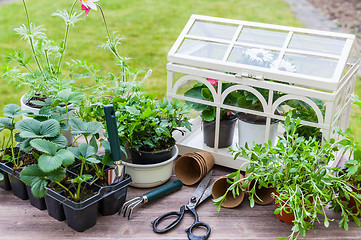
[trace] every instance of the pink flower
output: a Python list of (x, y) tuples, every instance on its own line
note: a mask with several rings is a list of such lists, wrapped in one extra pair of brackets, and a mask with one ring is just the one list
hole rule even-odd
[(218, 84), (218, 80), (210, 78), (205, 79), (213, 86), (216, 87)]
[(84, 17), (86, 17), (88, 14), (90, 10), (90, 9), (97, 10), (97, 6), (94, 2), (100, 1), (98, 0), (80, 0), (82, 4), (81, 9), (85, 11)]

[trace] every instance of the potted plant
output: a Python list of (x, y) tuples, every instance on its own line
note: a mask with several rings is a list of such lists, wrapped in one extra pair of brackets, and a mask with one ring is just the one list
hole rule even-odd
[[(355, 194), (360, 194), (361, 192), (361, 141), (355, 138), (351, 134), (351, 129), (349, 128), (344, 131), (340, 129), (336, 129), (337, 134), (342, 138), (336, 143), (343, 150), (343, 154), (347, 156), (346, 160), (344, 163), (344, 168), (337, 174), (341, 177), (346, 181), (352, 189)], [(347, 206), (354, 213), (360, 213), (361, 209), (361, 204), (360, 199), (349, 196), (346, 192), (340, 192), (338, 201), (347, 202)], [(354, 104), (361, 108), (361, 102), (357, 95), (353, 95), (352, 98)], [(336, 206), (334, 210), (340, 210)], [(357, 118), (361, 120), (361, 119), (358, 115)], [(360, 217), (360, 215), (357, 216)]]
[(175, 140), (172, 136), (174, 131), (184, 132), (184, 127), (190, 130), (189, 118), (185, 115), (189, 112), (189, 106), (184, 105), (177, 101), (171, 102), (165, 99), (162, 101), (157, 101), (152, 97), (144, 93), (139, 93), (127, 99), (119, 98), (113, 100), (118, 126), (118, 132), (120, 140), (120, 145), (129, 149), (131, 157), (133, 163), (138, 164), (151, 164), (163, 162), (173, 157), (174, 153)]
[[(215, 131), (216, 107), (211, 106), (199, 103), (192, 102), (186, 101), (186, 103), (192, 107), (195, 111), (201, 111), (201, 115), (202, 121), (204, 142), (206, 145), (213, 148), (214, 147)], [(226, 109), (220, 109), (220, 119), (219, 142), (218, 147), (223, 148), (231, 146), (233, 142), (234, 131), (237, 118), (235, 114), (231, 111)], [(205, 84), (201, 83), (196, 83), (195, 85), (184, 93), (184, 96), (212, 102), (214, 101), (211, 91)], [(236, 101), (237, 97), (233, 92), (225, 99), (225, 103), (231, 105)], [(209, 78), (207, 80), (214, 88), (217, 92), (218, 86), (218, 80)], [(222, 83), (222, 91), (226, 90), (229, 87), (233, 85), (229, 83)]]
[[(327, 215), (325, 209), (327, 209), (331, 201), (338, 198), (338, 193), (343, 192), (349, 195), (360, 199), (349, 187), (343, 179), (334, 175), (336, 168), (329, 167), (328, 163), (334, 159), (334, 154), (337, 149), (331, 140), (331, 143), (325, 142), (323, 146), (314, 138), (305, 139), (297, 134), (297, 129), (300, 125), (300, 119), (291, 119), (291, 114), (288, 114), (285, 120), (285, 124), (286, 134), (285, 139), (279, 139), (277, 143), (273, 147), (270, 143), (263, 145), (256, 145), (252, 147), (245, 146), (232, 151), (235, 158), (239, 156), (246, 157), (249, 161), (249, 166), (246, 173), (253, 173), (245, 178), (240, 178), (240, 169), (234, 173), (229, 175), (229, 180), (231, 184), (226, 194), (230, 191), (236, 195), (240, 192), (239, 182), (245, 180), (241, 187), (245, 187), (252, 181), (256, 181), (258, 186), (269, 188), (275, 188), (275, 215), (279, 220), (291, 213), (290, 219), (282, 221), (293, 225), (290, 238), (296, 238), (300, 235), (305, 236), (306, 232), (311, 228), (315, 221), (319, 221), (319, 214), (324, 216), (324, 226), (328, 228), (330, 219)], [(347, 222), (349, 217), (357, 218), (356, 214), (352, 213), (342, 201), (333, 201), (338, 208), (342, 210), (343, 215), (339, 225), (343, 227), (347, 230)], [(256, 196), (255, 187), (248, 192), (251, 206), (253, 207)], [(226, 197), (224, 196), (214, 200), (216, 205), (220, 205)], [(355, 222), (359, 225), (359, 221)]]

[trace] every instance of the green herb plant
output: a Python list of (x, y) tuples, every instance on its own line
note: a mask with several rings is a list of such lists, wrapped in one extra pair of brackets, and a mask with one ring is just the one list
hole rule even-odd
[(135, 149), (141, 151), (152, 152), (166, 149), (175, 145), (175, 141), (171, 134), (174, 132), (179, 130), (182, 134), (186, 131), (183, 128), (190, 130), (191, 125), (187, 116), (187, 113), (189, 113), (190, 107), (186, 105), (182, 104), (178, 101), (171, 102), (166, 99), (162, 101), (158, 101), (151, 97), (143, 93), (144, 94), (137, 94), (127, 100), (120, 98), (114, 103), (118, 125), (118, 130), (121, 146)]
[[(280, 138), (274, 146), (270, 143), (262, 145), (239, 147), (236, 149), (230, 149), (235, 158), (241, 156), (249, 160), (246, 173), (253, 173), (244, 179), (240, 179), (240, 174), (241, 168), (237, 171), (229, 175), (228, 182), (231, 184), (224, 196), (217, 199), (213, 200), (219, 211), (223, 200), (224, 202), (229, 191), (235, 196), (252, 181), (255, 181), (254, 187), (248, 192), (251, 206), (254, 207), (254, 198), (257, 197), (255, 186), (270, 188), (274, 188), (276, 192), (273, 196), (279, 205), (273, 213), (283, 215), (285, 211), (293, 213), (294, 217), (292, 232), (288, 237), (295, 240), (299, 235), (304, 236), (308, 230), (312, 228), (313, 224), (320, 221), (319, 216), (323, 214), (325, 227), (329, 227), (329, 221), (333, 221), (326, 215), (326, 211), (331, 201), (335, 206), (342, 211), (342, 218), (338, 225), (348, 231), (348, 225), (349, 217), (352, 217), (359, 227), (360, 222), (357, 216), (360, 212), (354, 213), (349, 209), (344, 201), (339, 201), (339, 192), (343, 192), (348, 197), (354, 197), (360, 201), (360, 196), (354, 193), (347, 183), (340, 177), (335, 176), (334, 172), (338, 169), (327, 166), (334, 158), (334, 153), (338, 150), (333, 139), (329, 142), (326, 141), (322, 147), (315, 137), (307, 139), (298, 135), (297, 130), (300, 125), (300, 119), (292, 119), (292, 113), (289, 112), (285, 119), (285, 138)], [(242, 186), (238, 186), (241, 180), (245, 180)]]

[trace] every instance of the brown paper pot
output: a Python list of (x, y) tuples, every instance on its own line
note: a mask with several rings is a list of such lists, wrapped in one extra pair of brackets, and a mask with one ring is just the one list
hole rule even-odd
[[(267, 188), (263, 187), (259, 188), (259, 186), (256, 186), (256, 194), (258, 197), (258, 199), (255, 195), (254, 199), (255, 203), (261, 205), (266, 205), (271, 204), (274, 200), (273, 196), (272, 198), (272, 193), (276, 191), (275, 190), (274, 188)], [(255, 182), (253, 181), (252, 180), (246, 188), (247, 192), (248, 191), (254, 186)], [(250, 175), (251, 174), (246, 174), (246, 177)]]
[(178, 179), (185, 185), (192, 185), (198, 182), (203, 177), (200, 163), (194, 158), (189, 156), (183, 155), (176, 161), (174, 168), (175, 173)]
[[(215, 181), (212, 187), (212, 195), (213, 199), (215, 199), (220, 197), (224, 195), (227, 189), (230, 185), (227, 181), (227, 176), (222, 176)], [(240, 205), (243, 201), (245, 195), (245, 191), (241, 191), (239, 195), (234, 198), (232, 193), (230, 192), (227, 193), (226, 200), (227, 201), (223, 202), (221, 206), (227, 208), (234, 208)], [(242, 174), (240, 178), (243, 178)]]
[(196, 152), (196, 154), (200, 155), (205, 161), (207, 169), (206, 173), (208, 173), (213, 167), (215, 162), (214, 159), (213, 155), (211, 153), (204, 151), (200, 151), (202, 152)]

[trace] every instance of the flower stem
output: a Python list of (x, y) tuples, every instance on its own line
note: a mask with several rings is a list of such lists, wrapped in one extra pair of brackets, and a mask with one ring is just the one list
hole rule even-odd
[[(35, 52), (33, 41), (32, 37), (29, 37), (29, 39), (33, 55), (40, 71), (42, 71), (42, 69), (37, 56)], [(27, 28), (29, 32), (30, 34), (31, 32), (30, 23), (30, 19), (27, 6), (25, 0), (22, 0), (26, 16), (27, 22)]]
[[(63, 42), (63, 50), (60, 57), (58, 64), (58, 68), (57, 72), (60, 73), (62, 69), (62, 65), (66, 48), (68, 36), (69, 34), (70, 24), (67, 23), (66, 25), (65, 34)], [(70, 11), (69, 16), (71, 16), (73, 12), (75, 5), (76, 4), (78, 0), (75, 0), (72, 5)]]

